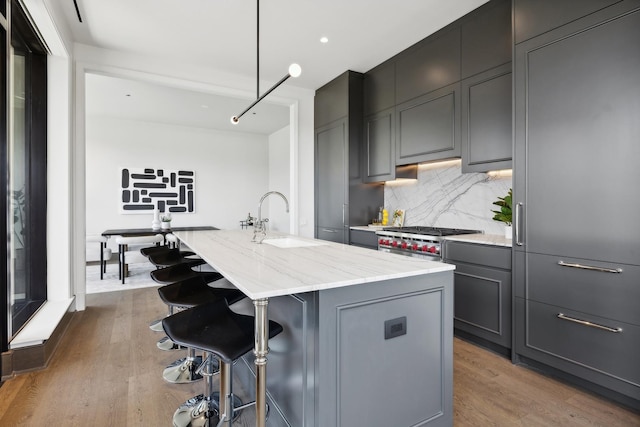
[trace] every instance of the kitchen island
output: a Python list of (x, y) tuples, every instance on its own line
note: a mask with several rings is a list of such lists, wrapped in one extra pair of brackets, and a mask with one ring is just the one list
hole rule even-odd
[[(268, 425), (273, 426), (414, 426), (423, 425), (448, 426), (452, 424), (453, 265), (374, 251), (331, 242), (272, 233), (262, 244), (252, 243), (252, 230), (218, 231), (176, 232), (180, 240), (198, 254), (253, 301), (257, 327), (255, 356), (248, 353), (236, 367), (236, 388), (246, 388), (249, 397), (257, 399), (256, 425), (264, 425), (261, 417), (265, 386), (270, 410)], [(269, 304), (269, 317), (283, 325), (285, 331), (269, 341), (269, 376), (266, 376), (266, 334), (263, 330)]]

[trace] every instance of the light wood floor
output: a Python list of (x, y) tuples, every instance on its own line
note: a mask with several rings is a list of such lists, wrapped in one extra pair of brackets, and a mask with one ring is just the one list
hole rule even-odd
[[(20, 375), (4, 383), (0, 389), (0, 426), (169, 426), (174, 410), (189, 397), (202, 392), (202, 382), (189, 385), (167, 384), (161, 377), (161, 368), (181, 356), (183, 352), (164, 352), (156, 349), (155, 344), (161, 334), (150, 331), (147, 326), (150, 320), (164, 315), (166, 308), (159, 300), (156, 289), (146, 289), (88, 295), (88, 310), (76, 314), (48, 368), (42, 371)], [(454, 426), (640, 426), (640, 415), (521, 367), (512, 365), (508, 360), (456, 338), (454, 345)], [(248, 409), (234, 425), (247, 426), (252, 424), (253, 414)]]

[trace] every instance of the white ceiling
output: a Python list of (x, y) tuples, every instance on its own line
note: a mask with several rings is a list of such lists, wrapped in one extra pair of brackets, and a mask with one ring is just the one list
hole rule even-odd
[[(260, 79), (273, 84), (286, 74), (289, 64), (296, 62), (302, 66), (302, 75), (296, 79), (290, 79), (284, 84), (315, 90), (346, 70), (365, 72), (486, 2), (486, 0), (261, 0), (260, 5)], [(156, 55), (162, 58), (253, 78), (256, 78), (256, 0), (77, 0), (83, 23), (78, 22), (73, 0), (64, 0), (63, 7), (65, 16), (77, 42), (108, 49), (144, 55)], [(125, 102), (131, 103), (134, 92), (157, 97), (151, 105), (163, 105), (163, 110), (158, 112), (159, 117), (172, 117), (175, 122), (189, 118), (193, 124), (198, 114), (180, 114), (184, 109), (175, 106), (174, 111), (162, 100), (169, 95), (176, 105), (179, 94), (203, 111), (202, 105), (208, 105), (210, 114), (215, 112), (217, 103), (237, 102), (239, 107), (231, 110), (240, 112), (248, 105), (246, 101), (228, 98), (216, 99), (212, 96), (164, 88), (165, 93), (152, 95), (154, 85), (96, 76), (88, 93), (95, 91), (102, 96), (130, 91), (132, 96), (125, 100), (115, 99), (107, 105), (93, 105), (100, 114), (138, 114), (152, 118), (154, 111), (135, 112)], [(281, 115), (288, 124), (288, 108), (267, 103), (265, 107), (275, 107), (275, 117)], [(229, 118), (226, 112), (219, 125), (231, 130), (228, 125)], [(257, 125), (253, 131), (269, 133), (273, 131)], [(330, 41), (323, 45), (319, 40), (323, 35)], [(206, 119), (200, 126), (213, 127)], [(252, 116), (252, 120), (263, 114), (267, 116), (269, 111)]]

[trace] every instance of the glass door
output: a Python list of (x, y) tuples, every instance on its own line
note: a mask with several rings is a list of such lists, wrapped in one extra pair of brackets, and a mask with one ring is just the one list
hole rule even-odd
[(4, 297), (2, 315), (8, 343), (46, 300), (47, 283), (46, 278), (47, 265), (46, 252), (46, 168), (47, 53), (18, 2), (13, 0), (7, 11), (8, 17), (4, 35), (11, 40), (5, 43), (3, 53), (6, 88), (2, 98), (7, 116), (2, 151), (2, 194), (5, 216), (4, 230), (6, 238), (5, 253), (2, 260), (4, 270), (2, 292)]

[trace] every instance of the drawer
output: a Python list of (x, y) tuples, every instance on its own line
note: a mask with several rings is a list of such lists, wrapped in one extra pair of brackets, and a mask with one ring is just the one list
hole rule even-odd
[(341, 228), (317, 227), (316, 230), (316, 238), (319, 239), (326, 240), (339, 243), (343, 243), (345, 244), (349, 242), (345, 235), (346, 234), (345, 229)]
[(368, 248), (377, 249), (377, 245), (378, 239), (375, 231), (354, 230), (350, 230), (350, 244)]
[[(638, 280), (640, 276), (640, 267), (628, 265), (614, 265), (610, 263), (537, 254), (529, 254), (527, 260), (527, 279), (525, 285), (525, 297), (528, 299), (555, 305), (606, 318), (613, 319), (640, 326), (640, 284)], [(581, 268), (580, 266), (596, 267), (616, 271), (619, 267), (622, 272), (612, 272)]]
[[(640, 399), (640, 363), (638, 363), (640, 351), (640, 327), (606, 319), (554, 306), (516, 298), (517, 316), (525, 322), (518, 321), (517, 340), (517, 352), (586, 379), (617, 390), (636, 399)], [(613, 330), (601, 329), (593, 325), (600, 325)], [(560, 319), (560, 313), (570, 319)], [(590, 322), (590, 326), (579, 322)], [(618, 327), (622, 330), (613, 333)]]
[(475, 244), (452, 241), (446, 241), (445, 246), (445, 252), (444, 256), (446, 261), (456, 261), (503, 269), (506, 270), (511, 270), (511, 248), (487, 245)]

